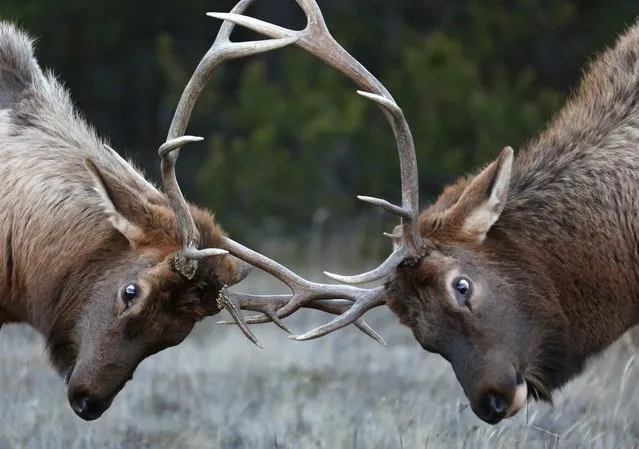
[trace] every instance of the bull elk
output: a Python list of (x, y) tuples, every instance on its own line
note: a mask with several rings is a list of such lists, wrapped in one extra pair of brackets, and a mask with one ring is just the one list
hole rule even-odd
[[(228, 238), (211, 213), (185, 201), (176, 180), (175, 167), (181, 145), (201, 139), (183, 135), (196, 100), (216, 66), (226, 60), (272, 50), (293, 42), (288, 38), (265, 42), (232, 43), (229, 39), (233, 24), (223, 24), (213, 45), (196, 69), (181, 97), (164, 144), (158, 149), (161, 157), (163, 192), (146, 179), (143, 174), (107, 145), (75, 110), (69, 95), (52, 74), (43, 72), (34, 57), (31, 39), (12, 24), (4, 22), (0, 24), (0, 327), (7, 323), (26, 323), (43, 335), (51, 363), (65, 381), (69, 403), (77, 415), (88, 421), (102, 416), (143, 359), (183, 341), (197, 322), (226, 308), (253, 342), (257, 341), (242, 319), (241, 309), (262, 312), (284, 327), (275, 314), (289, 299), (283, 296), (266, 298), (243, 296), (231, 299), (221, 295), (225, 288), (239, 282), (248, 274), (250, 265), (227, 253), (231, 248), (248, 262), (260, 267), (273, 262)], [(307, 306), (334, 313), (347, 311), (348, 300), (310, 302)], [(355, 325), (370, 335), (379, 338), (361, 319)], [(240, 13), (248, 2), (241, 2), (234, 11)]]
[[(345, 284), (360, 284), (384, 279), (384, 285), (373, 288), (312, 283), (272, 263), (266, 268), (291, 288), (290, 300), (274, 314), (278, 320), (319, 299), (340, 298), (352, 305), (342, 315), (314, 330), (291, 339), (305, 340), (320, 337), (361, 319), (366, 310), (386, 304), (426, 351), (439, 354), (450, 363), (477, 417), (492, 425), (517, 413), (528, 399), (551, 401), (554, 391), (581, 373), (587, 361), (604, 350), (639, 321), (639, 21), (629, 28), (613, 46), (591, 63), (574, 95), (538, 137), (530, 141), (516, 154), (507, 146), (491, 164), (445, 188), (437, 200), (420, 212), (418, 205), (418, 179), (414, 144), (407, 121), (387, 89), (333, 39), (314, 0), (297, 0), (309, 20), (303, 31), (290, 30), (243, 15), (216, 13), (210, 15), (238, 24), (276, 40), (291, 38), (296, 45), (347, 75), (363, 90), (358, 93), (380, 105), (395, 135), (401, 164), (402, 205), (398, 206), (377, 198), (358, 197), (402, 218), (392, 234), (393, 252), (378, 268), (357, 276), (326, 275)], [(273, 317), (261, 315), (245, 318), (248, 324), (272, 321)], [(222, 292), (236, 301), (257, 298)]]

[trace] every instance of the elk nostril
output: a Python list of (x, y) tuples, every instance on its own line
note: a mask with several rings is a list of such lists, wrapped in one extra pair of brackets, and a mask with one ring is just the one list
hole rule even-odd
[(507, 402), (505, 397), (497, 393), (489, 392), (484, 398), (483, 404), (484, 404), (483, 408), (484, 416), (480, 418), (490, 424), (495, 424), (502, 420), (506, 416), (507, 410)]
[(506, 400), (500, 395), (491, 395), (490, 398), (490, 405), (494, 413), (499, 414), (505, 413), (507, 407), (506, 402)]
[(89, 396), (81, 396), (71, 401), (71, 406), (74, 411), (78, 416), (87, 421), (96, 419), (100, 417), (104, 411), (104, 407), (102, 405), (100, 401), (93, 397)]

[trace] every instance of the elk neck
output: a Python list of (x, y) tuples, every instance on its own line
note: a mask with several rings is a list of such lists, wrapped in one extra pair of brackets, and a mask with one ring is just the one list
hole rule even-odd
[(556, 296), (556, 319), (564, 319), (567, 326), (565, 353), (583, 358), (603, 350), (639, 320), (639, 240), (637, 234), (639, 223), (639, 141), (625, 148), (608, 148), (601, 144), (591, 146), (572, 143), (579, 142), (567, 129), (563, 134), (555, 132), (544, 136), (521, 154), (515, 162), (508, 201), (493, 234), (506, 241), (519, 254), (515, 257), (529, 269), (530, 280), (526, 283), (526, 289), (535, 289), (547, 296)]

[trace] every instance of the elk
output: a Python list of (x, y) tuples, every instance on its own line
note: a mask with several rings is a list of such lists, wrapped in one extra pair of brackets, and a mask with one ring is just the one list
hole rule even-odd
[[(212, 213), (185, 201), (176, 179), (175, 166), (181, 145), (202, 139), (183, 135), (196, 100), (217, 65), (227, 60), (268, 51), (292, 43), (290, 38), (266, 42), (232, 43), (229, 39), (233, 24), (224, 23), (209, 52), (203, 58), (183, 92), (164, 143), (160, 147), (163, 191), (155, 187), (141, 172), (105, 143), (77, 112), (68, 94), (53, 74), (41, 70), (34, 55), (31, 38), (11, 23), (1, 22), (0, 27), (0, 323), (26, 323), (43, 336), (50, 361), (65, 382), (69, 404), (76, 414), (87, 421), (97, 419), (106, 411), (143, 359), (183, 341), (197, 322), (226, 308), (237, 321), (248, 338), (259, 344), (241, 316), (240, 309), (260, 311), (285, 328), (274, 313), (289, 301), (285, 296), (266, 298), (246, 296), (228, 299), (220, 293), (248, 276), (251, 265), (227, 253), (231, 247), (249, 262), (261, 267), (270, 260), (231, 240), (215, 220)], [(307, 306), (337, 314), (346, 311), (350, 303), (342, 300), (313, 302)], [(367, 334), (379, 338), (361, 319), (354, 323)], [(241, 12), (248, 2), (241, 2), (233, 12)]]
[[(577, 89), (544, 130), (516, 153), (506, 146), (492, 163), (446, 187), (436, 201), (420, 210), (415, 149), (409, 126), (396, 102), (383, 85), (333, 39), (314, 0), (296, 0), (307, 16), (307, 25), (302, 31), (291, 30), (236, 13), (215, 13), (210, 15), (246, 27), (273, 39), (295, 39), (294, 44), (348, 76), (361, 89), (360, 94), (378, 104), (388, 120), (395, 135), (400, 159), (402, 195), (401, 207), (378, 198), (358, 197), (400, 217), (401, 221), (390, 235), (394, 251), (380, 266), (362, 275), (348, 276), (324, 273), (343, 284), (359, 284), (383, 280), (383, 285), (371, 288), (310, 282), (272, 262), (265, 267), (292, 290), (289, 300), (273, 314), (279, 320), (316, 301), (340, 297), (346, 310), (332, 321), (293, 339), (306, 340), (322, 336), (360, 320), (366, 311), (385, 304), (427, 352), (439, 354), (450, 364), (477, 417), (491, 425), (516, 414), (528, 400), (552, 401), (553, 392), (581, 373), (588, 362), (639, 321), (639, 20), (619, 37), (617, 42), (590, 64)], [(245, 319), (246, 324), (271, 322), (274, 316), (256, 315)], [(254, 298), (223, 291), (223, 295), (238, 301)], [(242, 252), (232, 248), (228, 251), (242, 259)]]

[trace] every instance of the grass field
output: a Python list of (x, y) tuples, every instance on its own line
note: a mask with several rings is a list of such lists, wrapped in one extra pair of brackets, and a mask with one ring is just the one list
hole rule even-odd
[[(202, 323), (181, 346), (167, 350), (145, 361), (102, 419), (87, 424), (75, 416), (65, 398), (62, 380), (48, 367), (39, 336), (25, 327), (11, 326), (0, 330), (0, 448), (67, 448), (258, 448), (622, 448), (639, 447), (639, 376), (631, 353), (622, 342), (613, 347), (582, 376), (557, 395), (554, 407), (532, 403), (514, 418), (492, 427), (482, 423), (471, 411), (450, 367), (443, 360), (420, 349), (407, 329), (399, 326), (388, 310), (375, 310), (367, 320), (385, 337), (388, 346), (382, 347), (355, 329), (346, 329), (319, 340), (307, 342), (290, 341), (276, 326), (264, 325), (253, 327), (266, 349), (260, 350), (243, 337), (237, 327), (216, 325), (214, 318)], [(280, 285), (257, 272), (241, 285), (243, 291), (283, 291)], [(310, 310), (288, 320), (298, 333), (322, 322), (328, 316)], [(320, 269), (305, 270), (312, 279), (319, 279)]]

